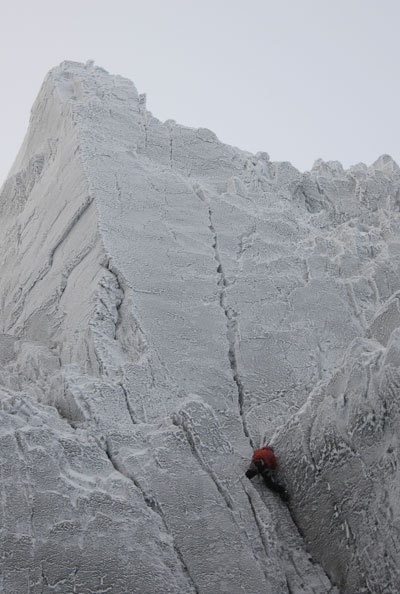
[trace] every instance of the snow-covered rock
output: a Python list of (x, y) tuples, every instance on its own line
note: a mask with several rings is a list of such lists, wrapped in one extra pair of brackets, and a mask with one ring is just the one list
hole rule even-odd
[[(335, 592), (335, 582), (346, 592), (394, 592), (399, 576), (395, 543), (397, 479), (391, 463), (396, 460), (397, 342), (400, 248), (400, 170), (390, 157), (382, 156), (370, 167), (360, 164), (345, 172), (338, 162), (316, 162), (311, 172), (301, 174), (288, 163), (272, 163), (267, 153), (250, 154), (222, 144), (210, 130), (185, 128), (172, 121), (161, 123), (146, 110), (146, 101), (131, 82), (93, 66), (67, 62), (49, 72), (33, 108), (29, 131), (0, 196), (1, 237), (0, 436), (2, 447), (2, 587), (4, 592), (89, 592), (308, 593)], [(255, 479), (252, 484), (243, 476), (253, 448), (273, 438), (276, 452), (292, 496), (290, 512)], [(393, 422), (381, 428), (384, 400)], [(380, 505), (389, 497), (388, 512), (381, 522)]]
[[(317, 556), (345, 593), (362, 592), (398, 592), (399, 582), (397, 534), (399, 527), (399, 498), (400, 494), (399, 465), (400, 404), (399, 399), (400, 375), (400, 324), (398, 319), (387, 315), (396, 299), (391, 299), (371, 325), (382, 340), (360, 338), (353, 341), (346, 353), (342, 364), (327, 381), (321, 382), (312, 393), (304, 406), (285, 427), (278, 441), (285, 447), (285, 478), (294, 497), (293, 507), (298, 525), (306, 535), (311, 551), (315, 548)], [(325, 523), (326, 529), (320, 530)]]

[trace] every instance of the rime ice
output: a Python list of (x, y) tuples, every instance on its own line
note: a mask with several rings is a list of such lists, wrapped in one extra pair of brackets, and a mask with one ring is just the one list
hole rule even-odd
[[(360, 164), (345, 172), (339, 163), (318, 161), (311, 172), (301, 174), (288, 163), (273, 163), (265, 152), (253, 155), (222, 144), (209, 129), (190, 129), (154, 118), (131, 82), (92, 65), (67, 62), (50, 72), (33, 107), (29, 131), (0, 197), (1, 241), (0, 423), (2, 515), (1, 588), (3, 592), (89, 592), (275, 594), (336, 592), (334, 582), (345, 592), (397, 592), (399, 555), (393, 541), (398, 508), (397, 385), (400, 276), (400, 172), (388, 155), (370, 167)], [(273, 494), (243, 477), (252, 449), (273, 436), (284, 479), (292, 493), (291, 514)]]

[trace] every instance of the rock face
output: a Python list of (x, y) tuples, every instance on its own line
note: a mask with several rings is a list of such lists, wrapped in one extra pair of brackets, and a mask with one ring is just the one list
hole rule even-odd
[[(36, 101), (25, 141), (0, 195), (1, 253), (0, 420), (2, 515), (1, 586), (4, 593), (90, 592), (175, 593), (299, 593), (356, 592), (398, 593), (399, 574), (398, 527), (398, 374), (400, 311), (400, 169), (385, 155), (369, 168), (361, 164), (345, 172), (338, 162), (317, 162), (311, 172), (302, 174), (287, 163), (272, 163), (266, 153), (250, 154), (222, 144), (209, 129), (190, 129), (154, 118), (131, 82), (93, 66), (67, 62), (49, 73)], [(243, 476), (253, 448), (272, 439), (291, 497), (290, 511), (256, 479), (251, 483)]]

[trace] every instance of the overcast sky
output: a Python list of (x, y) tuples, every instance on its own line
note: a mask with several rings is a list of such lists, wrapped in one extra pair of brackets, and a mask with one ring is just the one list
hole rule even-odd
[(2, 90), (0, 94), (0, 182), (4, 180), (21, 143), (28, 123), (30, 109), (47, 71), (64, 59), (80, 61), (91, 59), (114, 74), (120, 74), (134, 81), (139, 92), (147, 92), (147, 107), (161, 120), (174, 119), (181, 124), (211, 128), (223, 141), (253, 152), (268, 151), (272, 160), (288, 160), (301, 170), (309, 169), (317, 158), (339, 160), (346, 166), (362, 161), (370, 165), (381, 153), (389, 153), (400, 163), (399, 82), (400, 0), (126, 0), (0, 0), (0, 55)]

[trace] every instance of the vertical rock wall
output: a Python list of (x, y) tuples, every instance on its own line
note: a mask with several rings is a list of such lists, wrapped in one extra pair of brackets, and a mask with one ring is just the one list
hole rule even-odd
[[(341, 422), (340, 398), (347, 398), (344, 383), (331, 378), (350, 377), (369, 351), (368, 366), (394, 350), (386, 344), (397, 324), (396, 293), (399, 289), (399, 170), (389, 157), (382, 157), (368, 169), (361, 164), (345, 172), (339, 164), (318, 162), (310, 173), (301, 174), (288, 163), (272, 163), (266, 153), (252, 155), (222, 144), (208, 129), (193, 130), (154, 118), (131, 82), (92, 66), (67, 62), (50, 72), (35, 104), (27, 136), (0, 197), (2, 276), (0, 280), (2, 315), (0, 390), (2, 409), (0, 438), (7, 455), (2, 464), (4, 513), (3, 590), (41, 592), (200, 592), (326, 593), (336, 591), (323, 570), (312, 558), (283, 504), (260, 483), (242, 478), (253, 447), (273, 438), (292, 497), (291, 511), (314, 555), (346, 593), (370, 586), (380, 593), (397, 582), (396, 548), (383, 543), (373, 551), (362, 520), (349, 521), (360, 500), (364, 510), (375, 505), (361, 475), (354, 471), (354, 456), (368, 447), (397, 456), (393, 437), (368, 441), (362, 430), (352, 455), (336, 456), (336, 443), (343, 431), (352, 432), (363, 415), (356, 406), (352, 421)], [(353, 495), (340, 502), (339, 476), (358, 477), (352, 482)], [(377, 565), (382, 554), (389, 555), (383, 577), (367, 567), (366, 558)], [(371, 475), (375, 496), (384, 497), (377, 474)], [(363, 404), (367, 416), (376, 405), (367, 399)], [(18, 484), (19, 499), (12, 500), (12, 485)], [(395, 380), (390, 383), (393, 403), (397, 397)], [(317, 452), (330, 460), (319, 463)], [(357, 376), (355, 392), (364, 382)]]

